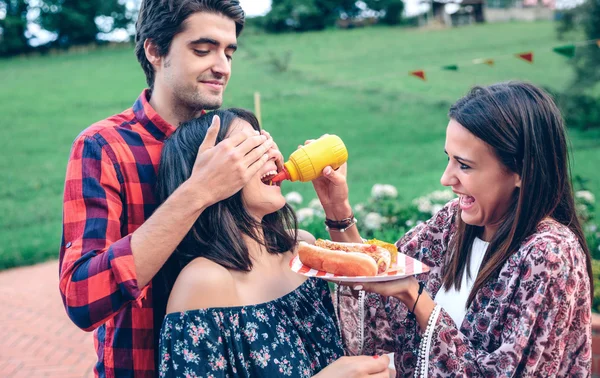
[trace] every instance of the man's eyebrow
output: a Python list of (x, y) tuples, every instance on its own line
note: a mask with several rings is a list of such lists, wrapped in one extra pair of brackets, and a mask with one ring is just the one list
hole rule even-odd
[[(464, 161), (469, 163), (474, 164), (475, 162), (468, 159), (463, 158), (459, 156), (454, 155), (453, 157), (454, 159)], [(445, 149), (444, 152), (447, 156), (448, 154), (446, 150)]]
[[(206, 44), (210, 44), (216, 46), (216, 47), (220, 46), (220, 42), (216, 40), (209, 38), (202, 37), (195, 40), (189, 42), (190, 45)], [(236, 51), (238, 47), (237, 44), (229, 44), (226, 49), (228, 49)]]

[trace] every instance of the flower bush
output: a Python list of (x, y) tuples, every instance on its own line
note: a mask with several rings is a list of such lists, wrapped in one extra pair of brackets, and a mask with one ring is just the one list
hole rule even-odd
[[(399, 199), (397, 190), (393, 185), (375, 184), (372, 189), (370, 197), (354, 206), (354, 213), (359, 223), (362, 237), (369, 239), (374, 238), (393, 243), (414, 226), (427, 220), (435, 214), (448, 202), (457, 196), (449, 189), (436, 191), (415, 199), (407, 204)], [(595, 196), (588, 190), (577, 190), (575, 196), (577, 213), (582, 223), (589, 249), (594, 259), (594, 271), (595, 291), (593, 308), (595, 312), (600, 312), (600, 231), (595, 220)], [(286, 195), (288, 202), (296, 211), (299, 227), (311, 233), (317, 238), (330, 238), (324, 226), (324, 212), (317, 198), (313, 199), (303, 208), (303, 197), (298, 192), (291, 192)]]

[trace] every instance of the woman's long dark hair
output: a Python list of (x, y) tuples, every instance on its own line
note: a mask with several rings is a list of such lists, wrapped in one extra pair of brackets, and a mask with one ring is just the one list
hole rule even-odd
[[(250, 271), (253, 264), (242, 236), (246, 235), (265, 247), (269, 253), (278, 254), (290, 251), (296, 243), (297, 231), (297, 222), (293, 210), (287, 205), (275, 212), (267, 215), (259, 222), (248, 213), (243, 203), (241, 190), (234, 195), (211, 206), (204, 210), (161, 271), (167, 297), (179, 272), (192, 260), (198, 257), (204, 257), (226, 268), (239, 271)], [(190, 177), (200, 145), (204, 140), (214, 115), (220, 116), (221, 126), (216, 142), (221, 142), (227, 135), (234, 120), (239, 119), (246, 121), (256, 130), (261, 131), (256, 117), (250, 112), (242, 109), (231, 108), (226, 110), (217, 110), (182, 124), (164, 144), (159, 167), (156, 189), (157, 200), (162, 203), (185, 181)]]
[[(450, 108), (449, 116), (491, 147), (497, 157), (508, 170), (520, 175), (522, 187), (516, 189), (510, 206), (499, 229), (491, 240), (467, 303), (467, 308), (472, 303), (477, 292), (497, 276), (509, 257), (514, 254), (525, 239), (534, 233), (539, 223), (548, 216), (568, 227), (577, 237), (586, 255), (587, 270), (593, 285), (591, 259), (582, 228), (576, 214), (571, 181), (566, 132), (560, 112), (550, 96), (535, 86), (520, 82), (510, 82), (484, 87), (477, 87)], [(460, 289), (461, 280), (470, 259), (471, 247), (474, 239), (481, 231), (481, 227), (466, 224), (461, 220), (460, 209), (457, 218), (457, 231), (449, 250), (453, 252), (450, 263), (444, 272), (443, 283), (446, 290), (454, 287)]]

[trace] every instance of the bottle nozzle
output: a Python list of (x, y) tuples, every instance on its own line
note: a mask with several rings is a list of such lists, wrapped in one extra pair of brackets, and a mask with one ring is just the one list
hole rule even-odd
[(272, 182), (277, 183), (275, 182), (280, 182), (284, 180), (289, 180), (290, 178), (289, 172), (284, 168), (283, 170), (274, 176), (271, 180)]

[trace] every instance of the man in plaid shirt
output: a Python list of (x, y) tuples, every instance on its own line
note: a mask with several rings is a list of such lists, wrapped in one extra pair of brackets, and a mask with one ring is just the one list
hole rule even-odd
[(152, 280), (205, 208), (236, 193), (271, 157), (281, 161), (281, 155), (268, 134), (245, 136), (239, 133), (215, 146), (214, 142), (219, 128), (218, 117), (209, 130), (206, 143), (198, 154), (196, 164), (189, 180), (158, 208), (153, 192), (163, 142), (181, 122), (194, 118), (204, 110), (221, 107), (223, 92), (230, 77), (232, 56), (237, 47), (237, 39), (244, 25), (244, 13), (236, 0), (143, 0), (136, 28), (136, 54), (146, 75), (149, 89), (145, 90), (130, 109), (92, 125), (74, 140), (67, 168), (63, 209), (63, 231), (60, 255), (60, 290), (68, 315), (76, 325), (87, 331), (95, 330), (95, 345), (98, 357), (94, 374), (101, 377), (155, 377), (155, 347), (167, 300), (159, 290), (154, 290)]

